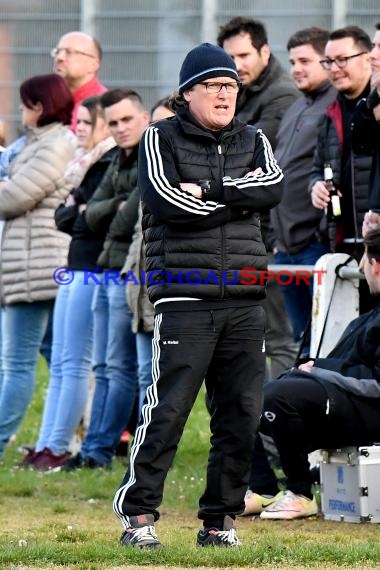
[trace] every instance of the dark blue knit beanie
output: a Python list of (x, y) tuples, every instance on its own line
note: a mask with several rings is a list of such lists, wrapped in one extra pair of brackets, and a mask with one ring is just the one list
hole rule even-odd
[(187, 89), (191, 88), (194, 85), (208, 79), (218, 77), (230, 77), (239, 82), (239, 78), (234, 61), (221, 47), (207, 43), (202, 43), (193, 49), (186, 55), (181, 68), (179, 76), (179, 93), (183, 93)]

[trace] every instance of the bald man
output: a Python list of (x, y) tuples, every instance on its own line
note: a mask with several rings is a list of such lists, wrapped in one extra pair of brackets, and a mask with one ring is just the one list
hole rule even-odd
[(51, 54), (54, 59), (54, 72), (64, 78), (73, 95), (75, 105), (72, 117), (72, 129), (75, 130), (76, 124), (77, 110), (81, 101), (90, 96), (99, 95), (103, 94), (108, 89), (97, 79), (97, 73), (101, 65), (102, 51), (100, 44), (91, 36), (83, 32), (76, 31), (65, 34), (61, 37), (58, 43), (57, 47), (53, 48)]
[[(108, 89), (97, 79), (97, 73), (101, 65), (102, 51), (100, 44), (92, 37), (84, 32), (74, 31), (61, 36), (57, 46), (51, 50), (51, 55), (54, 59), (54, 63), (53, 70), (65, 80), (72, 94), (75, 105), (72, 113), (71, 128), (75, 132), (77, 123), (77, 114), (78, 108), (81, 102), (88, 97), (102, 94)], [(43, 342), (41, 346), (41, 353), (50, 364), (52, 333), (52, 311)], [(16, 144), (22, 144), (23, 138)]]

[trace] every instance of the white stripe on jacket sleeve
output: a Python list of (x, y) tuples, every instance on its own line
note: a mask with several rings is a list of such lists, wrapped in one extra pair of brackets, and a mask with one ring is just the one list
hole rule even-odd
[(243, 188), (270, 185), (278, 184), (282, 180), (284, 175), (279, 167), (275, 158), (269, 142), (267, 138), (259, 128), (258, 133), (263, 143), (265, 162), (265, 168), (266, 172), (255, 174), (252, 172), (247, 173), (244, 177), (232, 179), (231, 177), (227, 176), (223, 178), (223, 184), (226, 186), (234, 186), (238, 188)]
[(165, 175), (159, 145), (159, 138), (158, 129), (153, 126), (149, 126), (145, 134), (144, 146), (147, 163), (149, 180), (156, 192), (166, 200), (179, 208), (191, 213), (205, 216), (215, 211), (216, 209), (225, 207), (225, 205), (214, 201), (203, 201), (175, 187), (171, 186)]

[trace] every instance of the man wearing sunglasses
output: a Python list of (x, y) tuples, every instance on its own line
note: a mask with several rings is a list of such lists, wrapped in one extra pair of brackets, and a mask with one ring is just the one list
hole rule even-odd
[(363, 253), (361, 230), (364, 215), (368, 208), (368, 194), (369, 176), (372, 157), (368, 155), (357, 155), (352, 149), (352, 119), (355, 108), (360, 100), (369, 94), (371, 70), (369, 53), (371, 49), (371, 40), (364, 30), (356, 26), (349, 26), (332, 32), (326, 45), (325, 54), (320, 63), (327, 72), (329, 79), (338, 92), (337, 98), (326, 110), (320, 124), (317, 145), (309, 187), (313, 205), (320, 210), (325, 210), (330, 200), (329, 193), (324, 182), (324, 166), (327, 162), (332, 166), (334, 183), (340, 193), (341, 215), (336, 222), (335, 238), (330, 245), (333, 251), (348, 253), (360, 259)]
[(53, 68), (54, 72), (63, 77), (72, 93), (75, 104), (72, 116), (72, 129), (75, 130), (77, 110), (81, 101), (90, 96), (101, 95), (108, 89), (102, 85), (97, 77), (97, 73), (101, 65), (102, 53), (102, 49), (98, 41), (88, 34), (77, 31), (66, 33), (61, 37), (56, 47), (51, 50), (50, 54), (54, 60), (54, 64)]

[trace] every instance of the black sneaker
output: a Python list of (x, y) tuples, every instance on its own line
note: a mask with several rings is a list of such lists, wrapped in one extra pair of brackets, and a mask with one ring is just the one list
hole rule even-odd
[(77, 454), (68, 459), (62, 467), (61, 471), (73, 471), (79, 469), (81, 469), (84, 465), (84, 461), (83, 457), (81, 453), (77, 453)]
[(112, 463), (110, 462), (101, 462), (91, 457), (85, 457), (83, 460), (83, 466), (89, 469), (104, 469), (108, 470), (112, 469)]
[(162, 546), (156, 535), (154, 524), (154, 517), (150, 514), (145, 514), (147, 515), (133, 516), (129, 517), (129, 519), (131, 526), (124, 531), (120, 539), (120, 543), (122, 546), (142, 548), (158, 548)]
[(197, 546), (207, 547), (208, 546), (213, 546), (217, 547), (221, 546), (232, 547), (237, 547), (241, 545), (241, 543), (237, 537), (235, 527), (235, 521), (228, 515), (224, 517), (223, 529), (211, 528), (204, 528), (198, 532), (197, 539)]
[(61, 470), (64, 471), (73, 471), (84, 468), (93, 469), (108, 469), (106, 470), (112, 469), (112, 463), (102, 463), (91, 457), (84, 457), (79, 453), (67, 460)]

